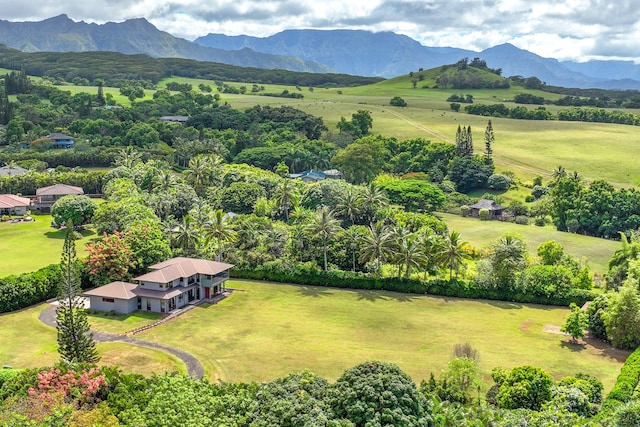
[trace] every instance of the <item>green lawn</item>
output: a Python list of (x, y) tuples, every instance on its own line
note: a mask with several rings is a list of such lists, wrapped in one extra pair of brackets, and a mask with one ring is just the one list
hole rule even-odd
[[(45, 325), (39, 321), (38, 315), (47, 306), (44, 304), (11, 313), (0, 314), (0, 366), (7, 365), (17, 368), (31, 368), (51, 365), (59, 360), (59, 356), (57, 352), (56, 333), (55, 329)], [(137, 372), (142, 374), (161, 373), (165, 371), (186, 373), (186, 368), (183, 362), (175, 357), (163, 351), (122, 343), (101, 343), (96, 346), (101, 357), (100, 365), (120, 365), (125, 372)], [(92, 328), (115, 333), (124, 332), (155, 320), (159, 315), (146, 313), (137, 313), (131, 316), (88, 316)], [(102, 322), (101, 318), (108, 318), (108, 322)]]
[[(65, 229), (56, 229), (49, 227), (53, 218), (49, 215), (33, 215), (35, 221), (18, 223), (0, 222), (0, 251), (3, 255), (0, 265), (0, 277), (34, 271), (38, 269), (54, 263), (59, 263), (65, 234)], [(80, 233), (84, 236), (76, 242), (77, 257), (84, 257), (86, 253), (85, 245), (97, 236), (90, 226)]]
[(498, 239), (506, 232), (516, 232), (522, 234), (527, 242), (530, 253), (534, 255), (539, 244), (547, 240), (554, 240), (563, 245), (566, 252), (579, 260), (585, 257), (588, 264), (594, 271), (603, 274), (608, 270), (608, 262), (614, 252), (620, 247), (620, 243), (615, 241), (558, 231), (551, 225), (540, 227), (533, 225), (520, 225), (508, 222), (492, 221), (481, 221), (476, 218), (465, 218), (459, 215), (439, 213), (436, 215), (443, 219), (450, 229), (460, 232), (463, 239), (478, 249), (485, 248)]
[(580, 372), (596, 375), (602, 380), (607, 390), (611, 388), (628, 353), (613, 350), (600, 344), (579, 346), (570, 344), (566, 336), (544, 331), (545, 327), (561, 325), (569, 311), (564, 308), (472, 300), (452, 299), (374, 291), (355, 291), (243, 281), (230, 281), (227, 286), (242, 289), (217, 305), (201, 306), (182, 315), (178, 319), (141, 333), (138, 337), (171, 345), (192, 353), (203, 363), (210, 379), (229, 381), (267, 381), (305, 368), (330, 379), (335, 379), (346, 369), (366, 360), (375, 359), (396, 363), (417, 382), (428, 378), (431, 372), (438, 374), (445, 368), (455, 344), (467, 342), (480, 351), (480, 365), (485, 380), (490, 382), (490, 371), (494, 366), (512, 367), (531, 363), (546, 369), (556, 378)]

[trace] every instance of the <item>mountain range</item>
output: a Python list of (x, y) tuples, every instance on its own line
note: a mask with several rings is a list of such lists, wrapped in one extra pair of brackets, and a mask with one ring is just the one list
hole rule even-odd
[(144, 54), (154, 57), (174, 57), (217, 62), (241, 66), (321, 73), (333, 72), (366, 76), (393, 77), (423, 68), (427, 69), (456, 62), (463, 58), (482, 58), (492, 68), (501, 68), (503, 76), (537, 77), (549, 85), (582, 88), (627, 89), (640, 89), (640, 66), (630, 61), (561, 61), (551, 58), (545, 58), (509, 44), (498, 45), (479, 52), (451, 47), (428, 47), (407, 36), (389, 32), (372, 32), (360, 30), (286, 30), (268, 37), (234, 36), (211, 34), (189, 41), (159, 30), (144, 18), (133, 19), (118, 23), (110, 22), (103, 24), (76, 22), (64, 14), (38, 22), (13, 22), (0, 20), (0, 43), (26, 52), (49, 51), (59, 52), (80, 51), (115, 51), (128, 54)]

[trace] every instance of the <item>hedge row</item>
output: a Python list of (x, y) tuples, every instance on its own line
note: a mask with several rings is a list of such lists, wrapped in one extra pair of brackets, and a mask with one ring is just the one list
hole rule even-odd
[(286, 271), (260, 268), (252, 269), (240, 269), (236, 268), (231, 271), (231, 277), (238, 278), (273, 281), (275, 282), (354, 289), (383, 290), (406, 293), (427, 294), (442, 296), (478, 299), (501, 300), (522, 303), (532, 303), (549, 305), (568, 306), (571, 302), (581, 305), (595, 297), (594, 293), (588, 290), (573, 289), (564, 295), (547, 296), (484, 288), (472, 281), (435, 279), (427, 281), (394, 277), (386, 277), (380, 278), (360, 273), (355, 273), (347, 271), (315, 271), (295, 269)]
[(606, 400), (610, 405), (613, 401), (626, 402), (632, 400), (636, 400), (640, 399), (640, 346), (628, 357), (623, 366), (615, 384), (608, 396)]
[[(0, 313), (13, 311), (25, 308), (29, 306), (43, 302), (56, 296), (57, 288), (60, 278), (60, 268), (58, 264), (53, 264), (34, 272), (0, 278)], [(77, 262), (82, 273), (81, 278), (83, 288), (90, 286), (88, 279), (81, 262)]]

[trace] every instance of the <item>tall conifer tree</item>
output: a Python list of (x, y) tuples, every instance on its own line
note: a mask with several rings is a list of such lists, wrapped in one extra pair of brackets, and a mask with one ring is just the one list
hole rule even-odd
[(489, 120), (485, 132), (485, 154), (484, 158), (485, 164), (489, 164), (493, 163), (492, 156), (493, 151), (492, 148), (492, 144), (494, 143), (495, 139), (494, 133), (491, 120)]
[(61, 275), (58, 291), (58, 306), (56, 310), (57, 332), (58, 352), (63, 360), (70, 363), (95, 363), (100, 359), (97, 352), (81, 296), (80, 280), (77, 263), (73, 225), (70, 221), (67, 221), (67, 228), (60, 265)]

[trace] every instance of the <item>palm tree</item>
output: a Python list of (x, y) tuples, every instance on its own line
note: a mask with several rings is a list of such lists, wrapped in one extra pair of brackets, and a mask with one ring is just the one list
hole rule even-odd
[(348, 187), (346, 191), (340, 196), (336, 208), (336, 213), (349, 219), (351, 225), (353, 225), (357, 216), (361, 214), (363, 209), (363, 196), (355, 190), (354, 187)]
[(363, 239), (360, 254), (360, 261), (365, 262), (376, 261), (377, 265), (377, 271), (379, 278), (381, 275), (381, 268), (382, 262), (388, 258), (392, 254), (393, 240), (387, 226), (383, 222), (379, 221), (367, 227), (367, 232)]
[(323, 250), (323, 256), (324, 262), (323, 267), (324, 271), (327, 271), (327, 244), (329, 239), (338, 233), (341, 229), (338, 220), (336, 220), (332, 211), (327, 206), (323, 206), (318, 209), (312, 218), (310, 223), (307, 227), (307, 231), (321, 238)]
[(443, 241), (442, 237), (429, 228), (425, 228), (423, 231), (419, 231), (418, 238), (419, 245), (421, 246), (424, 257), (423, 259), (424, 275), (424, 279), (426, 281), (429, 270), (437, 263), (438, 254), (442, 251)]
[(349, 243), (348, 247), (352, 254), (352, 271), (356, 271), (356, 256), (362, 239), (362, 235), (359, 229), (363, 226), (355, 226), (351, 225), (345, 232), (344, 236)]
[(400, 245), (408, 239), (412, 235), (408, 227), (401, 225), (395, 225), (391, 226), (389, 230), (394, 247), (394, 251), (392, 255), (393, 261), (398, 267), (398, 276), (400, 276), (402, 269), (404, 265), (404, 260), (400, 256), (399, 251)]
[(186, 215), (180, 222), (176, 223), (174, 227), (171, 231), (173, 243), (174, 247), (181, 248), (185, 256), (195, 255), (198, 251), (197, 247), (202, 238), (202, 234), (196, 225), (196, 223), (190, 215)]
[(224, 244), (236, 240), (237, 234), (231, 227), (227, 220), (227, 217), (221, 209), (217, 209), (213, 213), (205, 225), (205, 237), (208, 244), (211, 240), (215, 240), (218, 251), (217, 257), (217, 261), (222, 262), (222, 257)]
[(292, 207), (296, 206), (299, 198), (299, 193), (293, 181), (289, 179), (283, 179), (282, 183), (276, 196), (276, 202), (280, 210), (285, 213), (285, 222), (288, 223), (289, 221), (289, 213)]
[(461, 235), (456, 231), (452, 231), (444, 237), (442, 246), (438, 253), (439, 260), (449, 268), (449, 278), (451, 281), (453, 272), (456, 271), (456, 275), (461, 265), (463, 265), (464, 260), (470, 258), (470, 253), (465, 247), (468, 243), (461, 240)]
[(368, 221), (372, 222), (378, 209), (384, 207), (388, 205), (388, 200), (386, 195), (384, 191), (374, 184), (370, 184), (370, 185), (364, 188), (362, 195), (363, 203), (362, 207)]
[(213, 182), (221, 161), (220, 157), (215, 155), (199, 155), (189, 160), (189, 168), (183, 172), (186, 180), (194, 189), (198, 195), (202, 195), (207, 187), (213, 183)]
[(140, 153), (131, 146), (127, 146), (126, 148), (119, 151), (114, 160), (114, 166), (123, 166), (130, 169), (134, 167), (138, 163), (142, 162), (142, 154)]
[(416, 267), (417, 268), (425, 264), (425, 254), (418, 238), (414, 235), (404, 237), (397, 245), (397, 257), (400, 262), (398, 263), (405, 268), (404, 273), (405, 278), (410, 278), (412, 268)]
[(173, 187), (177, 182), (177, 181), (174, 175), (170, 170), (166, 169), (160, 169), (158, 173), (155, 178), (155, 186), (154, 190), (166, 191)]
[(555, 180), (558, 180), (567, 176), (567, 173), (564, 167), (560, 165), (553, 171), (553, 175), (552, 175)]

